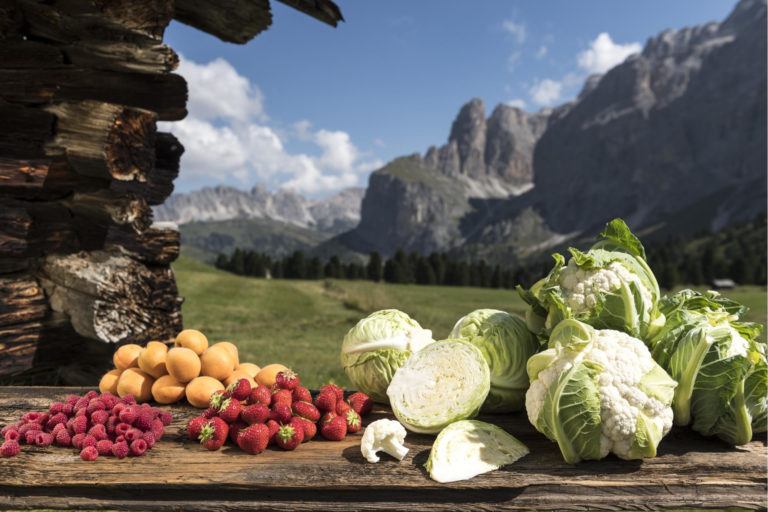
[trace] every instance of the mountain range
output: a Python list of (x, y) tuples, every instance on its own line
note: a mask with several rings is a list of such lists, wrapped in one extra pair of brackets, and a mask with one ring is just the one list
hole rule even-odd
[(507, 105), (497, 105), (488, 118), (483, 100), (473, 99), (460, 109), (444, 146), (394, 160), (370, 175), (368, 189), (351, 189), (322, 202), (308, 201), (292, 191), (270, 193), (260, 186), (249, 192), (223, 187), (176, 195), (155, 210), (158, 219), (184, 223), (241, 218), (262, 219), (323, 233), (308, 246), (318, 254), (364, 254), (374, 250), (390, 256), (397, 247), (421, 252), (446, 251), (456, 256), (511, 264), (595, 235), (610, 218), (622, 217), (647, 239), (719, 229), (766, 212), (766, 0), (741, 0), (725, 21), (663, 32), (647, 41), (642, 51), (601, 75), (589, 76), (575, 101), (531, 114)]

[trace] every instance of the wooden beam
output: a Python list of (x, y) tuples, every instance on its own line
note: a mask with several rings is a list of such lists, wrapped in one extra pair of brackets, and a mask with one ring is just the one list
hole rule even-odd
[(180, 234), (177, 226), (173, 223), (161, 222), (153, 224), (149, 229), (138, 235), (127, 233), (123, 230), (112, 227), (108, 231), (104, 245), (105, 249), (120, 252), (149, 265), (168, 265), (173, 261), (177, 259), (180, 251)]
[(245, 44), (255, 36), (269, 27), (272, 22), (269, 0), (230, 0), (225, 3), (216, 2), (211, 0), (176, 0), (174, 19), (215, 36), (223, 41), (240, 44)]
[(277, 0), (282, 3), (332, 26), (336, 27), (339, 21), (344, 21), (343, 16), (338, 6), (333, 2), (329, 0)]
[(0, 304), (0, 326), (33, 321), (43, 318), (48, 311), (47, 302), (44, 296), (42, 287), (32, 275), (26, 273), (16, 275), (0, 276), (0, 296), (2, 300)]
[(0, 117), (3, 121), (0, 125), (0, 157), (33, 158), (39, 158), (45, 155), (45, 144), (53, 137), (55, 122), (55, 118), (53, 114), (37, 108), (29, 108), (22, 105), (7, 102), (0, 99)]
[(107, 190), (99, 190), (90, 192), (77, 192), (60, 202), (72, 212), (73, 222), (81, 243), (85, 247), (101, 247), (107, 230), (112, 227), (117, 227), (126, 231), (138, 234), (149, 228), (152, 222), (152, 212), (145, 200), (136, 197), (119, 195)]
[(0, 201), (0, 261), (7, 259), (38, 257), (45, 252), (65, 252), (77, 250), (79, 246), (73, 228), (73, 221), (70, 212), (63, 205), (53, 202), (40, 202), (5, 199)]

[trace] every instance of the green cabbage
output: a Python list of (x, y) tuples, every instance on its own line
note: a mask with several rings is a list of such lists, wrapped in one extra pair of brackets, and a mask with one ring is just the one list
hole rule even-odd
[(462, 339), (476, 346), (481, 351), (489, 366), (491, 375), (491, 386), (490, 391), (482, 407), (482, 412), (500, 413), (513, 412), (522, 410), (529, 383), (526, 371), (526, 365), (528, 358), (540, 349), (540, 344), (535, 336), (527, 329), (524, 321), (519, 318), (498, 310), (490, 309), (479, 309), (458, 320), (449, 337), (455, 339)]
[(562, 320), (573, 318), (599, 329), (618, 330), (642, 339), (652, 335), (664, 324), (664, 316), (659, 312), (658, 303), (660, 296), (659, 286), (653, 273), (647, 263), (643, 246), (621, 219), (613, 219), (600, 235), (601, 239), (586, 253), (570, 247), (571, 258), (567, 265), (564, 256), (554, 253), (555, 266), (545, 278), (526, 291), (518, 287), (521, 296), (532, 308), (526, 315), (527, 325), (542, 338), (547, 338), (552, 329)]
[(341, 363), (354, 388), (370, 396), (376, 402), (387, 403), (386, 390), (396, 370), (402, 366), (414, 352), (433, 342), (431, 331), (424, 329), (405, 313), (394, 309), (378, 311), (359, 321), (347, 334), (344, 338), (341, 351)]
[(511, 464), (529, 453), (528, 447), (498, 426), (475, 420), (462, 420), (451, 424), (442, 430), (435, 440), (425, 467), (433, 480), (443, 483), (469, 479), (479, 474), (495, 470), (504, 465)]
[(692, 425), (693, 429), (707, 436), (714, 435), (733, 445), (745, 444), (751, 440), (753, 433), (766, 432), (766, 407), (768, 400), (766, 393), (767, 372), (765, 343), (757, 341), (762, 325), (737, 321), (746, 312), (747, 308), (712, 291), (701, 293), (690, 290), (683, 290), (661, 301), (660, 308), (667, 320), (665, 325), (648, 343), (654, 357), (679, 383), (674, 397), (673, 407), (676, 425)]
[(410, 357), (403, 366), (397, 370), (388, 387), (387, 392), (393, 412), (397, 418), (407, 429), (419, 433), (437, 433), (451, 423), (476, 416), (487, 396), (490, 389), (490, 369), (481, 351), (473, 345), (462, 340), (453, 340), (449, 339), (430, 344)]

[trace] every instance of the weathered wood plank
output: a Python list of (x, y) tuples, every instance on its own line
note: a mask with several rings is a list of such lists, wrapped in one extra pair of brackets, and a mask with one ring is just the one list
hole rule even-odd
[(0, 296), (2, 300), (0, 304), (0, 326), (33, 321), (43, 318), (48, 311), (47, 302), (44, 296), (42, 287), (31, 274), (20, 274), (16, 275), (0, 276)]
[(338, 6), (333, 2), (329, 0), (277, 0), (282, 3), (332, 26), (336, 27), (339, 21), (345, 21)]
[[(423, 465), (434, 437), (409, 433), (405, 440), (410, 451), (401, 463), (384, 455), (378, 464), (367, 464), (358, 449), (363, 430), (336, 443), (315, 439), (288, 453), (273, 447), (254, 457), (232, 447), (209, 453), (182, 433), (187, 419), (200, 412), (184, 405), (161, 406), (174, 412), (174, 423), (167, 428), (165, 437), (143, 457), (118, 460), (106, 457), (84, 464), (73, 449), (24, 447), (20, 456), (2, 461), (9, 475), (0, 485), (0, 507), (29, 508), (54, 505), (64, 508), (97, 508), (151, 510), (189, 509), (202, 510), (380, 510), (384, 509), (455, 510), (460, 507), (481, 510), (561, 509), (566, 510), (649, 510), (697, 508), (766, 509), (765, 461), (767, 453), (765, 440), (757, 440), (739, 448), (729, 448), (717, 440), (706, 439), (686, 429), (677, 428), (660, 443), (658, 457), (641, 461), (623, 461), (611, 456), (603, 460), (565, 465), (555, 445), (531, 428), (524, 414), (483, 417), (509, 431), (528, 446), (532, 454), (505, 468), (461, 482), (441, 485), (429, 479)], [(50, 388), (0, 388), (0, 425), (17, 419), (24, 411), (39, 409), (71, 392), (82, 394), (86, 389)], [(392, 415), (389, 410), (378, 405), (363, 424)]]
[(173, 261), (178, 258), (180, 250), (180, 234), (177, 226), (173, 223), (162, 223), (155, 223), (142, 233), (138, 235), (126, 233), (123, 229), (110, 228), (105, 239), (104, 249), (119, 251), (135, 259), (150, 265), (168, 265)]
[(272, 22), (269, 0), (231, 0), (226, 5), (208, 0), (175, 0), (175, 19), (217, 37), (223, 41), (240, 44), (246, 43), (255, 36), (269, 27)]
[(61, 201), (72, 213), (75, 228), (78, 232), (82, 245), (88, 247), (101, 246), (109, 228), (116, 226), (133, 233), (141, 233), (151, 225), (152, 219), (152, 211), (144, 200), (136, 197), (119, 195), (107, 190), (99, 190), (92, 192), (76, 192), (71, 196)]
[(0, 69), (0, 97), (12, 102), (32, 104), (40, 104), (69, 101), (91, 100), (128, 106), (156, 112), (161, 120), (180, 120), (186, 116), (187, 86), (183, 77), (170, 73), (154, 74), (105, 71), (71, 66), (63, 68), (43, 69)]
[(4, 122), (0, 123), (0, 156), (4, 157), (25, 158), (35, 159), (45, 155), (45, 145), (53, 135), (55, 123), (55, 115), (38, 108), (29, 108), (22, 105), (5, 102), (0, 99), (0, 117)]
[(34, 202), (11, 200), (0, 200), (0, 258), (27, 258), (39, 256), (45, 251), (50, 252), (60, 251), (65, 252), (77, 249), (78, 245), (72, 226), (72, 220), (68, 210), (58, 203)]

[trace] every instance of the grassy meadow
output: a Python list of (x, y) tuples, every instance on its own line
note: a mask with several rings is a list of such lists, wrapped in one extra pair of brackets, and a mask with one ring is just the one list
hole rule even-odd
[[(239, 347), (241, 361), (253, 362), (261, 366), (275, 362), (284, 364), (301, 373), (303, 383), (315, 388), (330, 381), (347, 388), (350, 384), (340, 365), (339, 354), (342, 340), (347, 331), (361, 318), (374, 311), (387, 308), (401, 309), (413, 317), (425, 328), (432, 329), (435, 339), (446, 338), (457, 319), (477, 308), (494, 308), (521, 315), (526, 306), (514, 290), (464, 287), (405, 285), (339, 280), (271, 280), (243, 277), (222, 271), (182, 256), (173, 265), (180, 293), (184, 297), (183, 314), (185, 327), (202, 330), (213, 341), (231, 341)], [(766, 323), (766, 290), (757, 286), (745, 286), (725, 292), (728, 296), (751, 307), (747, 320)]]

